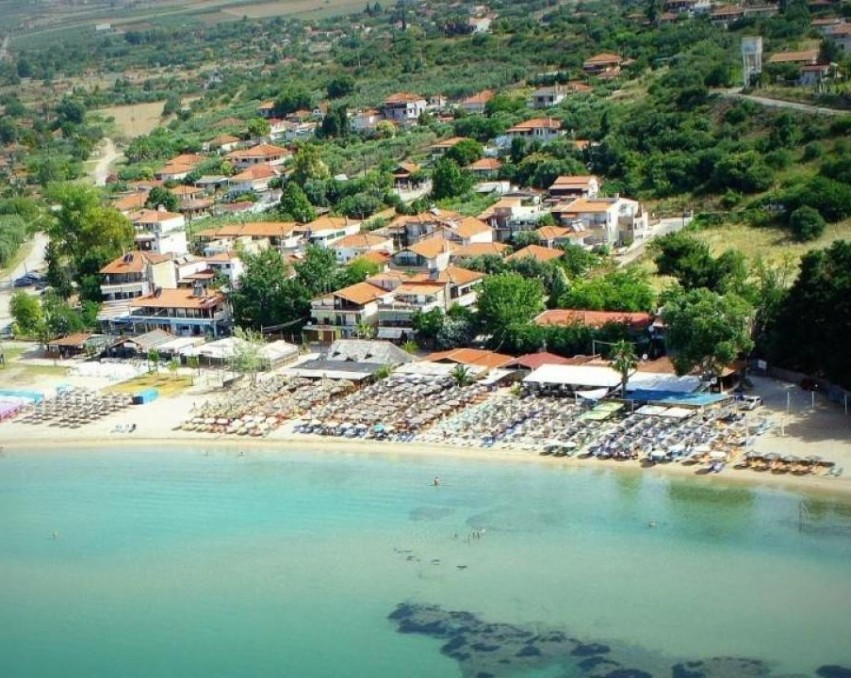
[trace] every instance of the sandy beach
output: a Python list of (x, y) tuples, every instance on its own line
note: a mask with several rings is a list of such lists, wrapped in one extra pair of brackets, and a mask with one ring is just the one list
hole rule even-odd
[[(594, 458), (545, 456), (536, 451), (429, 444), (415, 441), (406, 443), (318, 436), (294, 433), (292, 424), (286, 424), (263, 438), (175, 430), (205, 400), (215, 396), (209, 389), (198, 388), (177, 396), (161, 398), (151, 403), (122, 410), (75, 430), (58, 429), (45, 424), (26, 424), (14, 420), (0, 424), (0, 440), (6, 453), (45, 451), (74, 448), (143, 446), (166, 452), (173, 446), (215, 447), (250, 454), (283, 453), (306, 450), (321, 453), (377, 454), (402, 459), (414, 456), (444, 457), (478, 463), (529, 463), (564, 469), (585, 468), (647, 473), (660, 473), (693, 478), (704, 483), (748, 483), (800, 491), (826, 493), (851, 497), (851, 417), (844, 414), (844, 408), (792, 385), (772, 380), (756, 378), (754, 392), (765, 399), (759, 416), (767, 416), (775, 425), (770, 431), (757, 439), (754, 448), (760, 451), (803, 456), (817, 454), (844, 470), (840, 475), (779, 473), (735, 468), (735, 459), (722, 474), (707, 474), (704, 467), (673, 462), (648, 465), (638, 460), (603, 460)], [(129, 424), (137, 425), (133, 433), (116, 432)]]

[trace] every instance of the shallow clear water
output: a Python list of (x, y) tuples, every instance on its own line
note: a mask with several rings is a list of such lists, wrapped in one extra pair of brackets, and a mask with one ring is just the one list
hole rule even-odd
[[(767, 662), (774, 673), (811, 674), (824, 663), (851, 666), (851, 507), (838, 501), (688, 479), (663, 478), (652, 473), (608, 472), (592, 466), (574, 469), (423, 458), (251, 450), (242, 458), (233, 449), (133, 449), (9, 454), (0, 459), (0, 676), (38, 678), (45, 676), (453, 676), (472, 670), (440, 652), (443, 641), (425, 634), (400, 633), (388, 616), (403, 601), (474, 613), (480, 619), (534, 630), (557, 628), (584, 642), (604, 643), (644, 658), (644, 666), (720, 656), (747, 657)], [(565, 666), (533, 675), (583, 675)], [(430, 486), (434, 474), (442, 478), (441, 487)]]

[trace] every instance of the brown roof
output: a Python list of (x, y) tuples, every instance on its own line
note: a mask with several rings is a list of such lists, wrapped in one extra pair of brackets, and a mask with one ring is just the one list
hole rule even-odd
[(467, 169), (473, 171), (496, 171), (502, 168), (503, 164), (499, 159), (493, 158), (482, 158), (468, 165)]
[(804, 63), (815, 62), (818, 57), (818, 50), (813, 49), (794, 52), (781, 52), (772, 54), (767, 63)]
[(527, 354), (514, 359), (509, 365), (522, 367), (533, 370), (545, 364), (570, 364), (571, 361), (567, 358), (547, 352), (543, 351), (542, 352)]
[(119, 211), (124, 211), (137, 210), (144, 207), (150, 191), (139, 191), (129, 195), (124, 196), (116, 200), (112, 206)]
[(235, 159), (248, 158), (257, 158), (279, 156), (287, 154), (288, 150), (284, 148), (270, 144), (260, 144), (247, 149), (235, 150), (227, 154), (226, 157)]
[(534, 322), (539, 325), (565, 325), (578, 324), (593, 327), (601, 327), (610, 323), (625, 324), (634, 329), (644, 329), (652, 323), (652, 316), (648, 313), (612, 312), (575, 309), (551, 309), (541, 313), (536, 317)]
[(574, 214), (589, 213), (601, 213), (608, 212), (616, 202), (613, 198), (578, 198), (569, 203), (557, 205), (552, 211), (554, 212)]
[(433, 281), (405, 281), (393, 291), (401, 294), (411, 294), (436, 295), (444, 292), (445, 288), (445, 283), (440, 283)]
[(175, 195), (179, 197), (196, 195), (200, 193), (203, 193), (203, 189), (193, 186), (179, 185), (169, 190)]
[(160, 290), (159, 293), (133, 299), (129, 302), (131, 308), (169, 308), (202, 309), (214, 308), (224, 302), (225, 298), (220, 292), (213, 292), (201, 297), (194, 296), (192, 289), (176, 289), (166, 288)]
[(580, 235), (568, 228), (553, 226), (544, 226), (535, 231), (541, 240), (552, 240)]
[[(474, 281), (483, 279), (486, 276), (482, 273), (457, 266), (451, 265), (440, 271), (434, 281), (444, 283), (450, 283), (456, 285), (464, 285)], [(409, 279), (413, 281), (423, 280), (433, 280), (428, 274), (423, 273), (421, 274), (416, 274)]]
[(557, 187), (562, 188), (569, 187), (586, 188), (591, 184), (592, 180), (596, 180), (598, 178), (593, 175), (565, 175), (557, 177), (550, 189)]
[(451, 148), (463, 141), (469, 140), (467, 137), (461, 137), (455, 136), (442, 141), (440, 141), (430, 146), (431, 149), (446, 149)]
[(423, 359), (433, 362), (441, 362), (448, 361), (467, 365), (480, 366), (493, 369), (502, 367), (515, 359), (511, 356), (506, 354), (501, 354), (489, 351), (470, 348), (462, 348), (445, 351), (432, 353)]
[(295, 222), (249, 222), (247, 223), (226, 225), (215, 228), (203, 230), (197, 233), (198, 236), (210, 238), (237, 237), (243, 237), (243, 236), (255, 238), (274, 237), (282, 237), (293, 231), (297, 225)]
[(561, 128), (561, 121), (553, 118), (535, 118), (517, 124), (507, 130), (508, 132), (519, 131), (526, 131), (534, 129), (555, 129), (557, 130)]
[(391, 242), (389, 238), (367, 233), (359, 233), (346, 236), (334, 242), (330, 247), (334, 249), (341, 248), (351, 248), (355, 249), (362, 248), (366, 249)]
[(170, 162), (157, 172), (162, 175), (166, 175), (187, 174), (192, 172), (197, 165), (193, 164), (179, 163), (172, 163)]
[(204, 155), (185, 153), (174, 157), (168, 160), (166, 164), (173, 165), (185, 165), (194, 166), (203, 162), (207, 159)]
[(227, 134), (221, 134), (209, 140), (209, 146), (221, 146), (227, 144), (236, 143), (241, 141), (239, 137)]
[(315, 230), (336, 229), (344, 227), (351, 224), (358, 223), (357, 221), (352, 222), (347, 217), (332, 217), (328, 215), (323, 215), (306, 224), (303, 228), (315, 231)]
[(441, 236), (436, 236), (419, 241), (406, 249), (426, 259), (433, 259), (441, 253), (445, 251), (453, 252), (458, 249), (457, 245), (446, 239)]
[(136, 273), (141, 273), (147, 264), (155, 264), (170, 260), (172, 256), (145, 251), (133, 251), (125, 254), (102, 267), (99, 272), (103, 274)]
[(407, 92), (399, 92), (388, 96), (385, 100), (385, 104), (396, 104), (416, 102), (424, 100), (424, 97)]
[(333, 292), (333, 296), (340, 297), (355, 304), (362, 305), (374, 301), (387, 294), (387, 291), (379, 287), (366, 282), (361, 282)]
[(584, 61), (583, 66), (594, 66), (612, 64), (616, 65), (621, 63), (622, 60), (620, 56), (610, 53), (601, 53), (589, 58)]
[(94, 335), (90, 333), (74, 333), (61, 338), (52, 340), (48, 342), (48, 345), (53, 346), (62, 346), (77, 347), (82, 345)]
[(493, 230), (488, 224), (474, 217), (465, 217), (454, 226), (450, 225), (451, 230), (461, 238), (467, 238), (479, 234), (489, 232)]
[(483, 90), (462, 100), (461, 104), (472, 105), (483, 105), (494, 97), (494, 92), (491, 90)]
[(273, 168), (266, 164), (260, 164), (249, 167), (238, 174), (229, 178), (231, 182), (238, 181), (253, 181), (273, 178), (279, 176), (279, 173)]
[(460, 247), (452, 252), (453, 256), (457, 258), (462, 257), (470, 257), (492, 255), (502, 257), (508, 248), (507, 244), (491, 242), (492, 243), (473, 243)]
[[(410, 162), (400, 162), (396, 167), (394, 171), (394, 176), (408, 175), (413, 174), (420, 171), (420, 167), (418, 164)], [(403, 170), (400, 172), (397, 170)]]
[(459, 214), (453, 211), (436, 208), (432, 211), (428, 211), (413, 215), (400, 215), (395, 217), (388, 225), (389, 228), (398, 228), (407, 224), (416, 223), (422, 224), (425, 223), (443, 223), (451, 220), (460, 218)]
[(382, 266), (386, 264), (390, 258), (390, 254), (384, 251), (370, 250), (359, 255), (354, 261), (361, 260), (365, 260), (378, 265)]
[(506, 261), (515, 261), (529, 257), (533, 258), (540, 262), (545, 262), (560, 258), (565, 253), (561, 250), (554, 249), (531, 244), (506, 257)]
[(146, 223), (159, 222), (182, 217), (180, 214), (157, 210), (144, 209), (130, 215), (129, 219), (135, 223)]

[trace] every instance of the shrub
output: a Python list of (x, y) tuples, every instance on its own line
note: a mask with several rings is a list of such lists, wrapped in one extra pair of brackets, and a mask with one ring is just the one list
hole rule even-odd
[(789, 222), (790, 228), (796, 240), (803, 242), (816, 239), (824, 232), (826, 224), (825, 220), (816, 209), (808, 206), (802, 206), (797, 209), (790, 215)]

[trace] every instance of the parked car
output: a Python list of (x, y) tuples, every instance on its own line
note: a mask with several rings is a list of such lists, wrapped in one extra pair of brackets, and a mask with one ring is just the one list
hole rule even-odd
[(29, 287), (34, 285), (36, 281), (31, 277), (27, 275), (15, 279), (14, 283), (14, 287), (18, 288)]

